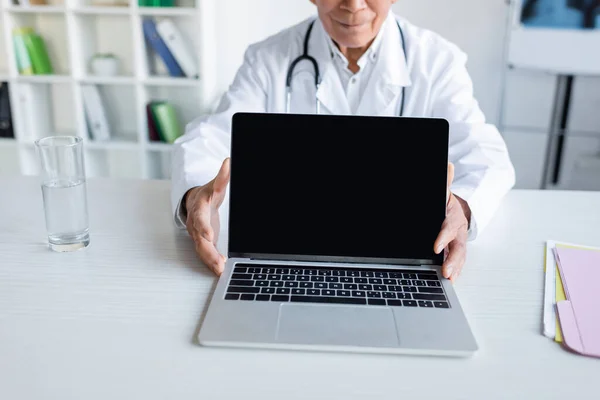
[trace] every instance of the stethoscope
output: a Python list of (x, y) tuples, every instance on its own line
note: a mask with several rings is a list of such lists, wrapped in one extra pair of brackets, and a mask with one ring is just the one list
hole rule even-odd
[[(315, 21), (312, 21), (309, 26), (304, 39), (303, 54), (293, 60), (287, 72), (286, 85), (286, 113), (289, 113), (291, 109), (291, 103), (292, 91), (291, 86), (293, 77), (293, 73), (298, 63), (302, 61), (308, 61), (313, 65), (314, 73), (314, 84), (317, 92), (319, 90), (321, 79), (319, 66), (315, 58), (309, 55), (308, 50), (308, 46), (310, 38)], [(399, 23), (397, 22), (401, 38), (403, 50), (407, 66), (408, 62), (405, 37), (402, 29)], [(402, 96), (399, 116), (403, 116), (404, 110), (406, 87), (402, 86)], [(316, 113), (320, 114), (321, 103), (317, 97), (316, 100)]]

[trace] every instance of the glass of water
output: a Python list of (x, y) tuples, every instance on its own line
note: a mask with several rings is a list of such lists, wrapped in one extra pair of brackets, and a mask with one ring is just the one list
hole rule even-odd
[(88, 246), (90, 241), (89, 234), (86, 184), (82, 138), (75, 136), (53, 136), (37, 140), (35, 143), (41, 166), (42, 190), (46, 224), (49, 246), (52, 250), (60, 252), (74, 251)]

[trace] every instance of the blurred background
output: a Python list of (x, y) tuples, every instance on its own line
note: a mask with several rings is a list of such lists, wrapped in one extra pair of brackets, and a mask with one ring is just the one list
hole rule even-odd
[[(315, 7), (307, 0), (0, 0), (0, 152), (0, 175), (37, 175), (38, 169), (33, 140), (49, 135), (74, 134), (85, 138), (87, 176), (157, 179), (170, 179), (170, 145), (192, 119), (211, 112), (233, 78), (247, 46), (315, 14)], [(517, 174), (517, 187), (531, 189), (600, 190), (600, 0), (398, 0), (393, 11), (415, 24), (436, 31), (463, 49), (469, 55), (468, 68), (473, 79), (476, 96), (489, 121), (498, 126), (507, 143)]]

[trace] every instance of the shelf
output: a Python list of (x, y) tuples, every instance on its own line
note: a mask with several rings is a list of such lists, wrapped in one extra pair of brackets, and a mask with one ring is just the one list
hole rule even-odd
[(16, 147), (18, 144), (17, 140), (13, 138), (8, 138), (0, 137), (0, 148), (11, 147)]
[(83, 7), (78, 7), (73, 9), (73, 12), (77, 14), (100, 15), (127, 15), (131, 13), (131, 7), (123, 6), (87, 6)]
[(196, 8), (190, 7), (139, 7), (137, 12), (141, 15), (154, 16), (195, 16)]
[(161, 152), (170, 152), (172, 149), (172, 144), (161, 142), (147, 142), (145, 146), (147, 150)]
[(192, 86), (190, 87), (196, 86), (200, 84), (200, 80), (192, 78), (185, 78), (163, 77), (158, 77), (154, 76), (154, 77), (147, 78), (143, 80), (143, 84), (150, 86)]
[(131, 85), (136, 83), (136, 79), (134, 77), (120, 76), (111, 77), (97, 76), (90, 76), (78, 79), (78, 82), (86, 84), (114, 85)]
[(10, 76), (9, 75), (4, 73), (0, 73), (0, 82), (6, 82), (10, 80)]
[(97, 142), (89, 139), (84, 142), (84, 146), (90, 149), (99, 150), (138, 150), (140, 146), (138, 143), (130, 141), (121, 141), (117, 140), (103, 141)]
[(11, 5), (4, 10), (15, 13), (31, 13), (48, 14), (52, 14), (65, 13), (66, 9), (64, 6), (55, 6), (51, 5), (43, 6), (37, 5), (39, 6), (19, 6)]
[(72, 81), (72, 77), (68, 75), (21, 75), (16, 78), (16, 82), (23, 83), (69, 83)]

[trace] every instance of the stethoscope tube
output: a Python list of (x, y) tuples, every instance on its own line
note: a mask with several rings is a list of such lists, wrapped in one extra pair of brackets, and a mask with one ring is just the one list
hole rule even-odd
[[(289, 113), (291, 109), (291, 99), (292, 93), (291, 84), (292, 86), (293, 73), (298, 63), (304, 61), (308, 61), (312, 64), (314, 71), (315, 88), (318, 92), (321, 81), (320, 71), (317, 60), (308, 53), (308, 46), (313, 27), (316, 21), (312, 21), (309, 26), (305, 35), (303, 47), (303, 54), (292, 61), (288, 70), (286, 78), (286, 113)], [(403, 51), (408, 69), (408, 62), (405, 37), (402, 29), (399, 23), (397, 22), (401, 38)], [(399, 116), (403, 116), (405, 104), (406, 87), (402, 87), (402, 95)], [(316, 102), (316, 113), (320, 115), (320, 102), (317, 97)]]

